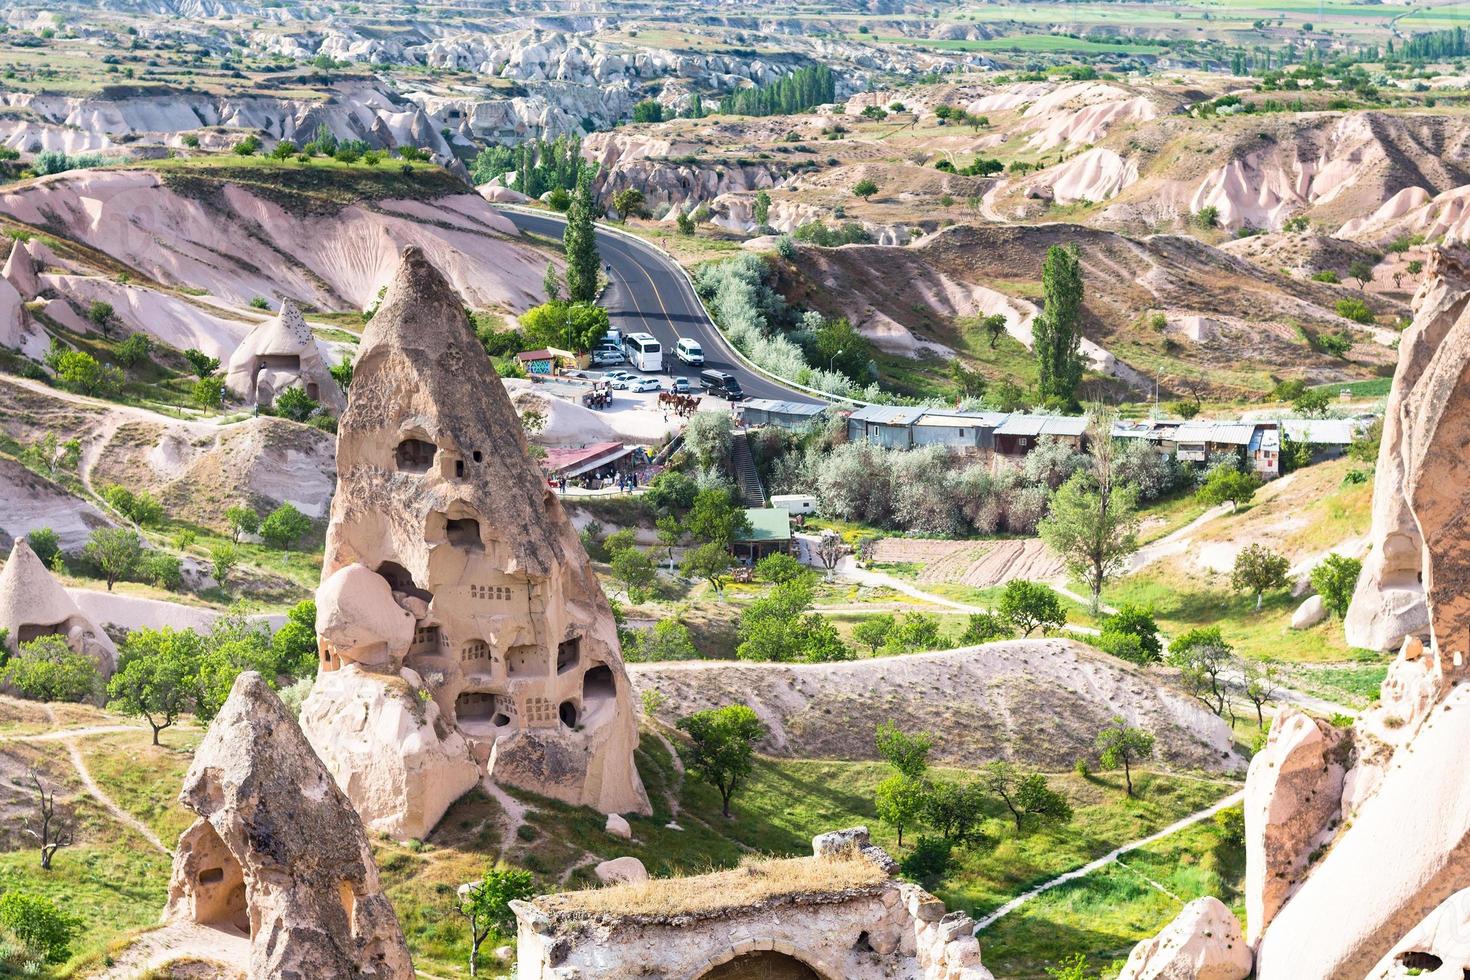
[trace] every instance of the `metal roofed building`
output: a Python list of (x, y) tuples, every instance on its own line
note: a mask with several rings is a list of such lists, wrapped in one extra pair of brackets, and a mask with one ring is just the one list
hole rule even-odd
[(1008, 416), (1004, 412), (950, 412), (930, 411), (921, 416), (912, 426), (912, 442), (913, 446), (942, 445), (955, 451), (967, 454), (989, 452), (994, 446), (993, 433)]
[(786, 429), (799, 429), (823, 415), (828, 406), (822, 404), (787, 400), (763, 399), (748, 399), (738, 404), (741, 418), (745, 425), (754, 427), (770, 425)]
[(1085, 416), (1053, 416), (1016, 413), (1008, 416), (994, 431), (994, 449), (997, 455), (1013, 458), (1022, 458), (1034, 449), (1042, 438), (1051, 438), (1069, 445), (1075, 449), (1082, 449), (1089, 421)]
[(864, 407), (848, 415), (848, 437), (850, 442), (864, 442), (889, 448), (907, 449), (913, 447), (913, 425), (929, 410), (919, 407), (883, 406), (873, 405)]

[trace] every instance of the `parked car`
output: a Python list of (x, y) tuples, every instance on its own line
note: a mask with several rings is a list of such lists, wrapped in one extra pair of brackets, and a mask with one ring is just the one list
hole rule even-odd
[(702, 366), (704, 362), (704, 356), (701, 345), (696, 341), (690, 338), (679, 338), (675, 347), (675, 355), (681, 361), (692, 366)]
[(692, 389), (689, 380), (684, 377), (673, 378), (668, 391), (673, 394), (677, 394), (686, 395), (691, 393)]
[(626, 371), (616, 370), (604, 373), (604, 380), (611, 384), (612, 388), (620, 390), (627, 389), (629, 385), (637, 380), (637, 376), (633, 375)]
[(637, 380), (631, 383), (630, 389), (635, 392), (648, 392), (660, 390), (660, 384), (656, 379), (644, 377)]
[(600, 348), (591, 354), (591, 365), (600, 366), (625, 363), (627, 357), (620, 349)]

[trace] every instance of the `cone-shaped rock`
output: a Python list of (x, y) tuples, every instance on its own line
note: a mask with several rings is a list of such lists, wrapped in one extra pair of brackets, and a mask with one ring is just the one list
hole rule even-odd
[(459, 296), (417, 248), (410, 247), (362, 341), (349, 403), (339, 425), (337, 491), (332, 507), (318, 607), (323, 670), (302, 715), (308, 737), (372, 828), (411, 836), (427, 832), (466, 785), (463, 763), (473, 760), (472, 773), (608, 812), (649, 810), (633, 761), (636, 723), (611, 611), (571, 524), (526, 448), (518, 416), (470, 327)]
[(367, 839), (348, 799), (333, 782), (279, 698), (256, 673), (246, 672), (237, 677), (228, 699), (195, 754), (179, 799), (200, 817), (181, 837), (175, 857), (165, 920), (183, 920), (246, 933), (251, 937), (249, 971), (251, 979), (316, 980), (329, 977), (410, 980), (414, 975), (405, 941), (391, 906), (382, 891)]
[(17, 539), (0, 575), (0, 628), (6, 631), (6, 645), (11, 652), (16, 652), (21, 644), (49, 634), (64, 636), (71, 650), (92, 657), (104, 679), (115, 670), (117, 654), (113, 641), (103, 630), (84, 615), (71, 597), (43, 564), (24, 539)]
[(277, 395), (291, 387), (299, 387), (334, 414), (339, 413), (344, 405), (343, 395), (322, 356), (314, 334), (293, 301), (285, 299), (278, 315), (259, 324), (246, 335), (229, 359), (226, 375), (226, 386), (248, 404), (270, 406)]

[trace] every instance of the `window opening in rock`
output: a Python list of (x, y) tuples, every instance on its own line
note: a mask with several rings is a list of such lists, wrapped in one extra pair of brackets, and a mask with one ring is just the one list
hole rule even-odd
[(389, 561), (381, 563), (375, 571), (386, 580), (393, 591), (398, 592), (421, 599), (428, 603), (433, 597), (431, 593), (417, 586), (409, 572), (402, 566), (396, 562)]
[(580, 637), (573, 637), (563, 641), (558, 645), (557, 658), (557, 674), (563, 674), (577, 666), (580, 661)]
[(1443, 964), (1442, 959), (1431, 953), (1419, 951), (1407, 951), (1398, 956), (1399, 964), (1408, 969), (1427, 970), (1438, 970)]
[(419, 474), (426, 473), (432, 465), (437, 450), (434, 444), (420, 439), (409, 438), (400, 442), (395, 451), (395, 459), (398, 471)]
[(456, 478), (463, 478), (465, 474), (464, 460), (458, 458), (454, 463)]
[(494, 714), (490, 722), (497, 727), (505, 727), (511, 723), (511, 718), (506, 714), (502, 712)]
[(449, 519), (446, 523), (446, 537), (450, 544), (454, 546), (471, 550), (483, 550), (479, 521), (472, 518)]
[(474, 450), (472, 453), (472, 457), (473, 461), (477, 463), (482, 462), (483, 458), (482, 452), (478, 450)]
[(506, 655), (507, 674), (511, 679), (529, 677), (546, 677), (546, 657), (541, 648), (533, 645), (524, 645), (511, 648)]
[(206, 885), (220, 883), (224, 877), (224, 869), (221, 867), (212, 867), (204, 870), (200, 872), (197, 879), (200, 884)]
[(473, 722), (490, 720), (495, 713), (495, 698), (493, 694), (478, 692), (469, 692), (460, 694), (456, 701), (456, 717), (461, 722)]
[(599, 665), (589, 669), (583, 676), (583, 699), (584, 703), (596, 701), (610, 700), (616, 697), (616, 685), (611, 669), (606, 665)]
[(577, 723), (578, 713), (575, 703), (569, 700), (561, 703), (558, 709), (558, 714), (562, 724), (569, 728), (575, 728)]

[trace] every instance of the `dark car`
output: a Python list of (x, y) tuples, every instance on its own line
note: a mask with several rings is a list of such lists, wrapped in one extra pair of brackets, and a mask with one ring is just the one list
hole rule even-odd
[(726, 372), (712, 369), (703, 371), (699, 376), (701, 387), (710, 394), (725, 398), (731, 401), (738, 401), (744, 398), (743, 391), (734, 376)]

